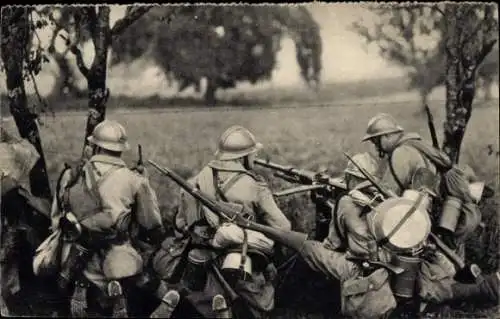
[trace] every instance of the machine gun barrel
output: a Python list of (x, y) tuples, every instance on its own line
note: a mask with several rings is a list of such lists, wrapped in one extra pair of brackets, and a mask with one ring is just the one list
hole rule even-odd
[(162, 173), (170, 178), (191, 195), (212, 211), (225, 219), (231, 221), (240, 227), (260, 232), (262, 233), (271, 239), (281, 243), (297, 251), (301, 251), (304, 243), (307, 239), (308, 235), (303, 233), (291, 231), (287, 231), (256, 223), (241, 217), (244, 208), (242, 205), (240, 210), (234, 206), (227, 203), (222, 203), (211, 198), (206, 194), (186, 181), (181, 177), (170, 169), (160, 166), (149, 159), (149, 163)]
[(317, 173), (313, 171), (295, 168), (289, 165), (287, 166), (282, 165), (261, 159), (255, 159), (255, 163), (261, 166), (272, 169), (276, 171), (275, 175), (288, 181), (301, 183), (306, 185), (313, 184), (322, 184), (327, 185), (332, 187), (346, 190), (346, 185), (338, 178), (333, 178), (327, 174)]
[(324, 188), (326, 186), (322, 185), (302, 185), (300, 186), (280, 191), (273, 194), (276, 197), (280, 197), (308, 191)]

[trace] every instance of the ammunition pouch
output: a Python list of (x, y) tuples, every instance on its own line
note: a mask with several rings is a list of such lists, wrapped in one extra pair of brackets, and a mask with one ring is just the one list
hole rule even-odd
[(76, 244), (72, 244), (70, 247), (69, 253), (66, 261), (62, 267), (58, 280), (58, 286), (61, 291), (66, 292), (71, 288), (75, 281), (75, 280), (82, 272), (87, 263), (90, 259), (93, 252), (80, 245)]
[(383, 268), (379, 268), (367, 276), (356, 277), (347, 280), (342, 283), (341, 296), (341, 307), (343, 315), (354, 318), (380, 318), (388, 314), (395, 309), (397, 304), (389, 283), (389, 272)]
[(398, 275), (404, 272), (404, 269), (398, 266), (388, 263), (377, 261), (372, 261), (365, 258), (354, 256), (350, 256), (345, 259), (355, 263), (362, 269), (363, 276), (369, 276), (375, 271), (381, 268), (384, 268), (390, 273)]
[(137, 237), (137, 239), (155, 247), (159, 246), (164, 238), (164, 231), (162, 227), (159, 227), (149, 230), (141, 226), (139, 226)]
[(78, 243), (88, 249), (95, 249), (108, 248), (114, 245), (121, 245), (125, 243), (130, 238), (126, 232), (110, 231), (103, 232), (90, 230), (86, 228), (83, 228), (80, 238), (78, 239)]
[(176, 283), (180, 280), (183, 273), (184, 266), (187, 261), (187, 255), (189, 251), (188, 249), (192, 241), (191, 237), (180, 238), (172, 237), (167, 237), (162, 243), (160, 248), (154, 255), (152, 259), (152, 264), (154, 271), (158, 274), (161, 279), (171, 283)]
[(79, 239), (81, 235), (83, 230), (82, 226), (73, 213), (68, 212), (62, 216), (59, 221), (59, 226), (61, 229), (63, 235), (64, 241), (69, 242), (75, 242)]

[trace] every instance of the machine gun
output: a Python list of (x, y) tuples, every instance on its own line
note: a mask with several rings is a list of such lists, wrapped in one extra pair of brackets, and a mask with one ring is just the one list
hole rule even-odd
[(330, 191), (346, 191), (346, 186), (341, 178), (334, 178), (326, 174), (307, 170), (294, 168), (293, 166), (285, 166), (261, 159), (256, 159), (255, 163), (261, 166), (272, 169), (276, 171), (274, 175), (292, 183), (297, 183), (307, 185), (307, 187), (301, 186), (278, 193), (275, 193), (275, 196), (283, 196), (301, 192), (322, 189), (327, 189)]
[[(432, 240), (437, 248), (452, 262), (457, 270), (455, 278), (460, 281), (478, 281), (482, 280), (482, 272), (480, 268), (477, 264), (466, 264), (464, 260), (453, 250), (442, 241), (440, 237), (431, 232), (429, 236)], [(344, 153), (344, 154), (360, 171), (385, 198), (397, 197), (393, 192), (381, 186), (369, 172), (368, 172), (355, 161), (348, 154)], [(420, 191), (431, 192), (432, 184), (432, 178), (427, 178), (420, 176), (417, 177), (421, 180), (429, 180), (429, 183), (421, 182), (420, 185), (414, 185), (414, 187), (419, 188)], [(421, 171), (420, 174), (425, 174), (425, 171)], [(428, 174), (432, 175), (434, 174), (430, 173)], [(413, 178), (415, 181), (415, 176)]]
[(294, 168), (293, 166), (285, 166), (261, 159), (255, 159), (256, 164), (276, 171), (273, 175), (292, 183), (297, 183), (302, 185), (274, 193), (274, 197), (278, 197), (310, 191), (310, 197), (316, 207), (316, 219), (315, 240), (323, 240), (328, 234), (329, 227), (332, 212), (335, 208), (336, 203), (341, 196), (347, 193), (347, 187), (342, 178), (335, 178), (325, 174), (307, 170)]
[(286, 231), (253, 222), (242, 217), (245, 215), (245, 207), (242, 205), (227, 203), (216, 200), (203, 192), (189, 183), (173, 171), (165, 167), (160, 166), (154, 162), (150, 160), (148, 162), (163, 174), (169, 177), (187, 192), (220, 217), (225, 220), (233, 223), (243, 228), (257, 231), (262, 233), (271, 239), (281, 243), (297, 251), (301, 251), (304, 243), (307, 239), (308, 235), (303, 233), (292, 231)]

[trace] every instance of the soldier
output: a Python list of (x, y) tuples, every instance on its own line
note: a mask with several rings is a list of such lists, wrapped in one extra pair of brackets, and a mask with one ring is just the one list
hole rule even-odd
[[(394, 191), (397, 195), (401, 195), (407, 190), (412, 188), (413, 174), (420, 168), (424, 168), (441, 177), (440, 185), (436, 186), (435, 192), (438, 196), (430, 207), (432, 212), (442, 212), (437, 216), (433, 216), (437, 219), (435, 228), (440, 237), (452, 248), (459, 247), (460, 255), (464, 256), (464, 239), (474, 231), (479, 224), (481, 217), (477, 201), (469, 190), (468, 179), (471, 176), (452, 164), (446, 154), (427, 143), (416, 133), (405, 133), (403, 129), (391, 115), (381, 113), (370, 119), (363, 141), (372, 141), (382, 158), (387, 155), (388, 170), (384, 174), (383, 183)], [(466, 299), (481, 294), (490, 300), (498, 300), (498, 292), (493, 287), (499, 283), (495, 275), (488, 276), (486, 280), (478, 284), (466, 285), (454, 282), (453, 277), (456, 273), (452, 263), (441, 254), (437, 253), (434, 258), (425, 258), (421, 264), (419, 284), (420, 288), (420, 297), (425, 301), (439, 303), (455, 299)]]
[(403, 129), (392, 116), (383, 113), (377, 115), (370, 120), (363, 141), (372, 141), (382, 158), (387, 155), (387, 169), (383, 178), (383, 183), (398, 195), (402, 195), (405, 190), (411, 189), (411, 183), (413, 174), (417, 169), (422, 167), (441, 177), (441, 184), (436, 186), (436, 192), (439, 196), (435, 199), (432, 212), (440, 211), (439, 216), (433, 216), (436, 220), (436, 230), (442, 238), (450, 247), (459, 249), (462, 256), (464, 255), (464, 240), (477, 228), (481, 220), (481, 214), (477, 204), (478, 200), (473, 197), (469, 190), (469, 182), (465, 173), (451, 162), (447, 155), (426, 142), (417, 133), (405, 133)]
[[(244, 301), (243, 308), (247, 304), (253, 317), (258, 318), (265, 316), (274, 308), (274, 288), (272, 282), (276, 274), (276, 269), (269, 259), (272, 252), (273, 242), (262, 234), (244, 230), (228, 221), (222, 220), (215, 214), (200, 204), (192, 197), (183, 191), (180, 208), (176, 218), (176, 228), (181, 231), (190, 229), (205, 245), (217, 255), (213, 263), (216, 267), (209, 271), (206, 286), (201, 293), (191, 293), (187, 298), (199, 312), (211, 317), (217, 316), (228, 317), (228, 311), (220, 312), (221, 308), (231, 305), (235, 294)], [(220, 138), (215, 160), (210, 161), (190, 182), (198, 187), (201, 191), (222, 201), (244, 205), (253, 215), (247, 217), (277, 228), (289, 230), (292, 226), (275, 202), (272, 194), (267, 185), (260, 176), (253, 172), (255, 156), (262, 146), (246, 128), (239, 126), (232, 126), (225, 131)], [(168, 268), (162, 262), (162, 258), (167, 252), (158, 254), (155, 268), (160, 273)], [(248, 278), (242, 279), (239, 272), (244, 268)], [(233, 312), (249, 310), (238, 307), (232, 307)], [(231, 269), (236, 271), (236, 276), (232, 278), (230, 274)], [(221, 296), (232, 297), (229, 301)], [(250, 259), (252, 269), (248, 268)], [(212, 297), (212, 302), (205, 300)], [(205, 308), (212, 304), (212, 309)]]
[[(124, 289), (133, 286), (143, 289), (163, 301), (154, 315), (168, 317), (178, 301), (178, 293), (167, 289), (166, 285), (145, 271), (147, 251), (137, 249), (138, 245), (150, 245), (152, 250), (162, 241), (164, 231), (156, 196), (149, 184), (146, 171), (143, 171), (144, 176), (129, 169), (121, 158), (121, 153), (129, 148), (125, 129), (118, 122), (106, 120), (97, 125), (88, 140), (93, 149), (92, 156), (81, 166), (76, 169), (67, 168), (61, 173), (51, 213), (53, 230), (61, 229), (65, 243), (61, 246), (62, 268), (59, 277), (61, 291), (69, 292), (74, 282), (76, 283), (71, 303), (72, 315), (83, 316), (87, 310), (102, 315), (125, 316), (126, 312)], [(87, 299), (87, 294), (93, 297)]]
[[(356, 318), (385, 318), (396, 308), (396, 302), (389, 285), (389, 275), (392, 268), (390, 264), (390, 254), (386, 251), (378, 248), (374, 237), (369, 230), (367, 218), (372, 206), (382, 199), (373, 188), (371, 184), (355, 166), (349, 163), (344, 171), (346, 183), (349, 192), (340, 199), (333, 213), (328, 235), (322, 243), (315, 241), (306, 241), (302, 251), (302, 255), (309, 266), (316, 271), (323, 272), (326, 276), (339, 280), (341, 284), (342, 312), (345, 316)], [(373, 157), (366, 153), (356, 154), (353, 158), (359, 165), (372, 174), (376, 173), (377, 165)]]
[[(326, 248), (339, 251), (345, 251), (350, 255), (364, 259), (375, 261), (379, 259), (377, 245), (374, 238), (369, 231), (366, 219), (368, 213), (373, 205), (382, 199), (376, 190), (357, 168), (350, 161), (344, 171), (346, 184), (349, 193), (341, 197), (333, 212), (328, 235), (323, 242)], [(373, 175), (377, 172), (377, 164), (371, 155), (367, 153), (362, 153), (354, 156), (353, 159)], [(389, 256), (379, 256), (386, 262), (390, 262)]]
[(1, 287), (2, 315), (7, 315), (7, 308), (21, 316), (27, 308), (24, 302), (22, 307), (13, 310), (13, 305), (19, 305), (24, 293), (35, 288), (34, 275), (30, 267), (31, 251), (25, 249), (34, 249), (47, 234), (45, 230), (49, 227), (47, 220), (50, 208), (50, 201), (33, 196), (28, 189), (30, 185), (26, 185), (30, 172), (40, 157), (36, 149), (28, 140), (15, 137), (2, 126), (0, 134), (1, 218), (0, 234), (1, 238), (0, 262), (2, 275)]
[[(311, 268), (341, 281), (342, 312), (344, 316), (356, 318), (385, 318), (394, 315), (399, 301), (405, 307), (406, 300), (396, 299), (396, 293), (411, 290), (416, 276), (408, 277), (410, 268), (400, 268), (393, 265), (396, 252), (378, 245), (369, 225), (373, 221), (371, 207), (377, 207), (378, 196), (375, 192), (363, 190), (367, 182), (361, 173), (348, 165), (346, 172), (346, 182), (350, 192), (338, 202), (339, 209), (334, 215), (328, 236), (323, 243), (307, 240), (300, 248), (300, 254)], [(499, 273), (487, 275), (481, 283), (471, 284), (456, 283), (448, 274), (453, 265), (447, 260), (440, 260), (433, 263), (423, 263), (419, 273), (424, 279), (424, 292), (419, 293), (425, 302), (438, 303), (460, 300), (486, 300), (494, 302), (498, 300)], [(372, 176), (377, 169), (368, 154), (358, 154), (352, 158)], [(402, 282), (407, 282), (407, 287), (396, 286), (394, 281), (400, 277)], [(437, 265), (443, 269), (438, 271), (428, 265)], [(443, 254), (436, 254), (436, 258), (443, 259)], [(343, 241), (339, 233), (348, 239)], [(286, 238), (276, 240), (285, 243)]]

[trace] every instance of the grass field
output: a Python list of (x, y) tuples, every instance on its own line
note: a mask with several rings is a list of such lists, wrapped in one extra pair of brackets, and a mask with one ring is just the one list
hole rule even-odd
[[(395, 116), (408, 131), (419, 132), (424, 138), (429, 139), (426, 117), (414, 115), (418, 106), (406, 103), (369, 106), (289, 108), (269, 109), (207, 109), (184, 112), (168, 112), (157, 109), (123, 113), (111, 110), (106, 117), (125, 123), (132, 147), (125, 155), (125, 159), (131, 166), (137, 158), (136, 147), (138, 143), (142, 144), (144, 160), (152, 159), (175, 170), (186, 177), (200, 170), (213, 156), (218, 136), (229, 126), (238, 124), (249, 128), (265, 146), (262, 156), (268, 156), (275, 162), (295, 165), (302, 168), (314, 170), (326, 169), (333, 174), (342, 170), (346, 162), (342, 152), (354, 153), (373, 150), (371, 145), (359, 143), (369, 118), (380, 112), (387, 112)], [(483, 209), (485, 229), (474, 237), (469, 244), (470, 257), (488, 271), (497, 270), (499, 257), (498, 244), (498, 213), (499, 187), (498, 183), (499, 117), (498, 99), (474, 110), (463, 144), (461, 162), (470, 164), (480, 177), (495, 189), (496, 195), (485, 203)], [(52, 186), (56, 181), (58, 172), (64, 162), (71, 162), (80, 156), (86, 113), (57, 114), (55, 118), (45, 117), (41, 132), (43, 144)], [(291, 197), (277, 202), (292, 221), (294, 229), (313, 233), (314, 209), (306, 195)], [(175, 204), (178, 187), (166, 177), (161, 177), (152, 167), (148, 167), (152, 183), (158, 195), (166, 220)], [(440, 140), (444, 115), (443, 105), (431, 104)], [(273, 190), (277, 190), (290, 185), (271, 176), (268, 171), (259, 170), (267, 176)], [(464, 317), (471, 317), (473, 312), (465, 312)], [(482, 317), (490, 312), (478, 311)]]

